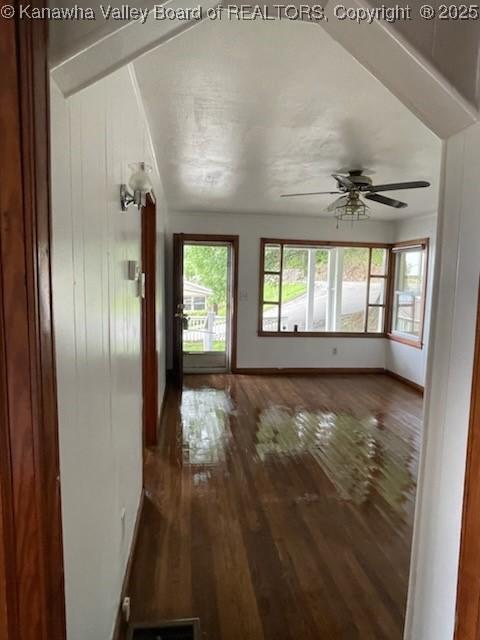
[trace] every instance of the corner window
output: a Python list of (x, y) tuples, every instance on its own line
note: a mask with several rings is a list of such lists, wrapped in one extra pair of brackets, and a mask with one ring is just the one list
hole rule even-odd
[(385, 335), (387, 292), (388, 246), (354, 245), (338, 245), (331, 243), (313, 243), (305, 241), (261, 240), (261, 266), (259, 334), (264, 335), (331, 334), (362, 335), (368, 334)]
[(394, 259), (394, 275), (392, 301), (392, 313), (390, 338), (402, 340), (415, 346), (422, 346), (425, 302), (428, 250), (427, 241), (420, 241), (419, 244), (397, 245), (392, 248)]

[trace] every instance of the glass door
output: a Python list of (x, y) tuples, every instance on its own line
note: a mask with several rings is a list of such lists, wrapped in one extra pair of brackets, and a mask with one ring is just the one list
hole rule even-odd
[(232, 245), (227, 242), (185, 241), (183, 252), (183, 313), (184, 317), (183, 334), (183, 366), (186, 373), (224, 372), (230, 370), (230, 352), (232, 298), (231, 294), (232, 256)]

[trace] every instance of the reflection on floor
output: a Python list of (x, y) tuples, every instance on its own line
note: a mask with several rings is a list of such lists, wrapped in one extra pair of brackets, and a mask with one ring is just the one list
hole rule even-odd
[(417, 393), (385, 375), (331, 376), (187, 376), (182, 396), (170, 391), (158, 449), (148, 452), (146, 468), (147, 497), (135, 557), (130, 588), (134, 621), (199, 616), (204, 638), (211, 640), (355, 640), (398, 640), (402, 638), (421, 423), (422, 399)]

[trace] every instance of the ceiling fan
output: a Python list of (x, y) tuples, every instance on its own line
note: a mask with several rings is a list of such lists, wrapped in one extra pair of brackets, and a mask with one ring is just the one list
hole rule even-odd
[(367, 211), (368, 207), (361, 197), (398, 209), (408, 207), (407, 203), (382, 195), (378, 192), (429, 187), (430, 183), (426, 181), (413, 181), (387, 184), (373, 185), (370, 177), (366, 174), (366, 170), (358, 169), (354, 170), (342, 170), (331, 175), (337, 181), (337, 191), (331, 191), (281, 194), (281, 197), (291, 197), (321, 195), (330, 195), (341, 194), (341, 196), (327, 207), (327, 211), (336, 211), (338, 219), (358, 220), (368, 218)]

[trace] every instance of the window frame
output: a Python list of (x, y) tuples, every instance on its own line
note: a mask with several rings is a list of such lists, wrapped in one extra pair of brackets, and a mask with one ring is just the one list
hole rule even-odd
[[(392, 263), (391, 258), (392, 243), (383, 243), (326, 241), (268, 238), (260, 238), (260, 258), (258, 304), (258, 313), (257, 336), (262, 337), (337, 337), (386, 338), (391, 314), (389, 312), (391, 272)], [(329, 248), (364, 248), (369, 249), (367, 288), (365, 304), (365, 331), (359, 332), (297, 331), (280, 331), (282, 294), (283, 250), (285, 246)], [(271, 304), (279, 307), (278, 329), (274, 331), (267, 331), (263, 329), (263, 308), (265, 304)], [(383, 332), (367, 332), (369, 307), (384, 307)], [(370, 282), (372, 278), (383, 278), (385, 282), (384, 304), (380, 305), (374, 304), (369, 304)], [(264, 285), (265, 275), (278, 275), (280, 280), (279, 284), (280, 288), (278, 301), (274, 302), (264, 299)], [(265, 271), (265, 245), (280, 245), (280, 258), (279, 271)], [(371, 261), (372, 249), (387, 249), (385, 275), (371, 274)]]
[[(413, 240), (395, 243), (391, 245), (390, 254), (390, 263), (389, 294), (388, 305), (389, 313), (387, 339), (396, 342), (419, 349), (423, 349), (424, 343), (425, 315), (429, 268), (429, 238), (421, 238)], [(393, 321), (394, 323), (393, 311), (397, 262), (397, 256), (402, 254), (402, 251), (411, 250), (417, 248), (422, 249), (425, 253), (423, 272), (422, 295), (420, 311), (420, 327), (418, 339), (410, 334), (393, 331)]]

